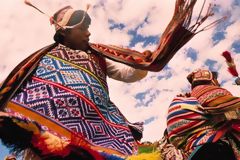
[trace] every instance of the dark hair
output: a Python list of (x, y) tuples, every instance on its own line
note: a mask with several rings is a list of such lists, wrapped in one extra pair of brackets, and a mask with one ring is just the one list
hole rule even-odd
[[(81, 10), (78, 10), (74, 12), (71, 16), (67, 24), (67, 26), (72, 26), (79, 23), (82, 19), (82, 18), (84, 15), (85, 11)], [(59, 29), (55, 34), (53, 38), (54, 38), (55, 42), (60, 43), (62, 44), (64, 41), (64, 37), (62, 33), (63, 32), (67, 32), (70, 30), (66, 29), (66, 30)], [(87, 25), (86, 26), (90, 25), (91, 21), (91, 20), (90, 16), (86, 13), (85, 17), (83, 21), (83, 24)], [(57, 15), (58, 17), (59, 12), (58, 12), (54, 14), (53, 19), (56, 20), (57, 20)]]

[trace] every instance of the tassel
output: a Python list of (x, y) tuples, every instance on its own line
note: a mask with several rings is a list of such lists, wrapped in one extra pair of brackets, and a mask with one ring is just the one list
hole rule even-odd
[(239, 74), (238, 73), (235, 66), (230, 67), (228, 69), (229, 73), (235, 77), (238, 77)]
[(40, 12), (40, 13), (45, 14), (45, 13), (35, 6), (30, 2), (28, 1), (30, 0), (24, 0), (24, 2), (25, 4), (30, 6), (34, 8)]
[(28, 0), (24, 0), (24, 3), (27, 5), (32, 6), (32, 5)]
[(91, 6), (92, 5), (88, 4), (87, 3), (85, 12), (87, 12)]
[(199, 34), (198, 33), (209, 29), (215, 26), (221, 22), (226, 20), (229, 17), (225, 16), (209, 24), (201, 29), (197, 31), (197, 30), (199, 27), (201, 25), (206, 21), (208, 17), (210, 17), (214, 15), (214, 6), (216, 5), (210, 4), (209, 4), (206, 14), (203, 16), (201, 15), (205, 4), (206, 2), (206, 0), (204, 0), (204, 2), (198, 17), (196, 23), (189, 29), (193, 32), (195, 32), (195, 34)]
[(41, 13), (45, 15), (50, 19), (50, 24), (52, 24), (50, 25), (55, 24), (64, 30), (65, 28), (60, 25), (54, 20), (52, 16), (50, 16), (35, 6), (28, 0), (24, 0), (24, 3), (29, 6), (32, 7)]
[(228, 62), (232, 62), (232, 60), (231, 53), (227, 51), (224, 51), (222, 54), (222, 55), (226, 60)]
[(237, 77), (239, 76), (237, 69), (236, 71), (236, 66), (234, 62), (234, 60), (231, 56), (231, 53), (227, 51), (224, 51), (222, 54), (222, 55), (226, 60), (228, 67), (228, 71), (232, 76)]

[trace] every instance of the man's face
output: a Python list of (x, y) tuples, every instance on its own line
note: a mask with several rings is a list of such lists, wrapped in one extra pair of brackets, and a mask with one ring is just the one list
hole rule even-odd
[(69, 30), (69, 31), (65, 36), (65, 42), (69, 44), (69, 46), (73, 49), (83, 50), (84, 51), (88, 49), (89, 45), (89, 36), (91, 35), (88, 29), (89, 27), (89, 25), (87, 25), (84, 23), (82, 23), (82, 24), (75, 27)]

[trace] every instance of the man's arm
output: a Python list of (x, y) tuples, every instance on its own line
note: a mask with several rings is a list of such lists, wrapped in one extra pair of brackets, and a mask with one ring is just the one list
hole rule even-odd
[(138, 81), (139, 80), (143, 79), (147, 75), (148, 71), (144, 70), (136, 69), (126, 65), (109, 60), (106, 60), (107, 68), (107, 73), (108, 77), (112, 78), (113, 79), (129, 83)]
[[(208, 28), (204, 28), (199, 31), (197, 29), (208, 17), (213, 15), (212, 10), (213, 9), (209, 9), (207, 13), (199, 18), (195, 24), (190, 25), (191, 20), (194, 6), (197, 0), (186, 1), (180, 0), (176, 0), (175, 6), (175, 10), (172, 18), (168, 25), (164, 31), (159, 41), (159, 43), (154, 52), (147, 50), (143, 52), (140, 52), (133, 50), (112, 45), (96, 44), (90, 44), (92, 48), (104, 56), (112, 60), (122, 63), (126, 64), (135, 68), (145, 70), (157, 72), (163, 69), (165, 65), (169, 62), (179, 49), (183, 46), (189, 41), (198, 33)], [(209, 27), (219, 22), (223, 19), (220, 19), (211, 24), (207, 26)]]

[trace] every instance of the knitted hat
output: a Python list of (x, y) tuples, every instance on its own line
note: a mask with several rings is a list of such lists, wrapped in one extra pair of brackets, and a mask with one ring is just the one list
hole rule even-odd
[(88, 21), (89, 25), (91, 20), (90, 18), (86, 11), (80, 10), (75, 10), (70, 6), (66, 6), (56, 12), (53, 17), (50, 18), (51, 25), (52, 24), (56, 25), (55, 26), (56, 31), (60, 29), (74, 28), (75, 27), (78, 25), (81, 25), (84, 21)]
[[(87, 21), (89, 25), (91, 21), (91, 20), (88, 14), (87, 15), (87, 11), (90, 7), (90, 5), (88, 4), (85, 11), (81, 10), (75, 10), (70, 6), (63, 7), (63, 8), (57, 11), (54, 15), (55, 16), (50, 16), (34, 5), (29, 1), (31, 0), (24, 0), (24, 3), (32, 7), (37, 10), (41, 13), (49, 17), (50, 19), (50, 23), (55, 25), (55, 27), (56, 31), (60, 29), (74, 28), (75, 27), (78, 25), (81, 25), (83, 22)], [(71, 23), (69, 22), (72, 21)]]
[(217, 79), (218, 74), (216, 73), (218, 72), (212, 72), (208, 70), (204, 69), (199, 69), (195, 71), (194, 71), (187, 76), (188, 81), (192, 84), (199, 81), (212, 81), (213, 79)]

